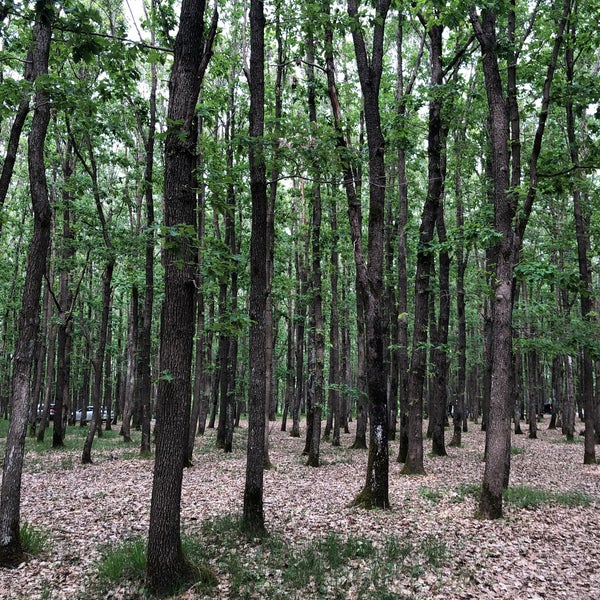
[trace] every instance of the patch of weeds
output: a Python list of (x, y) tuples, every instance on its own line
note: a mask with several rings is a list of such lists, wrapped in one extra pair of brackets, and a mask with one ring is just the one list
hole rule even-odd
[(292, 564), (286, 569), (285, 576), (286, 581), (291, 584), (293, 588), (300, 589), (313, 579), (316, 586), (321, 588), (325, 579), (325, 571), (324, 562), (320, 553), (315, 545), (311, 544), (301, 550), (299, 554), (295, 556)]
[(423, 556), (428, 565), (435, 569), (439, 568), (447, 557), (448, 553), (446, 544), (433, 535), (428, 535), (421, 541), (419, 551)]
[(481, 494), (481, 484), (472, 483), (470, 484), (462, 484), (455, 488), (455, 494), (452, 499), (453, 502), (460, 502), (464, 501), (468, 497), (476, 497)]
[(143, 581), (145, 577), (146, 567), (146, 541), (140, 538), (137, 538), (132, 540), (126, 541), (116, 546), (107, 546), (101, 550), (101, 556), (97, 563), (97, 572), (100, 582), (113, 583), (125, 580), (132, 581)]
[(558, 504), (567, 507), (589, 507), (591, 504), (591, 497), (587, 493), (579, 491), (572, 491), (570, 492), (555, 492), (553, 496), (553, 501)]
[(552, 443), (561, 444), (583, 444), (585, 440), (584, 436), (579, 436), (575, 435), (572, 439), (569, 439), (563, 436), (563, 437), (558, 438), (551, 441)]
[(21, 546), (24, 553), (33, 556), (41, 556), (48, 548), (49, 535), (47, 531), (33, 526), (26, 521), (21, 523), (19, 535)]
[[(101, 549), (101, 555), (96, 564), (96, 570), (98, 577), (98, 587), (102, 590), (107, 587), (120, 583), (132, 583), (140, 590), (144, 590), (146, 578), (147, 560), (147, 544), (145, 539), (136, 538), (123, 542), (116, 546), (107, 546)], [(207, 591), (217, 583), (216, 577), (212, 571), (204, 565), (204, 555), (201, 542), (192, 536), (182, 536), (182, 547), (189, 568), (186, 577), (174, 583), (174, 592), (192, 584), (195, 589)]]
[(73, 456), (70, 454), (66, 454), (68, 455), (62, 456), (60, 462), (60, 466), (62, 470), (73, 470), (74, 468), (74, 463)]
[(525, 449), (521, 447), (513, 446), (511, 446), (511, 448), (510, 452), (512, 456), (520, 455), (525, 453)]
[(439, 490), (437, 490), (423, 486), (418, 488), (418, 494), (433, 504), (437, 504), (442, 497), (443, 497), (443, 493)]
[(412, 545), (409, 543), (400, 543), (400, 541), (397, 537), (391, 536), (385, 540), (384, 551), (385, 552), (384, 557), (388, 562), (397, 563), (399, 562), (403, 564), (407, 558), (412, 553), (413, 549)]
[(566, 507), (589, 506), (591, 502), (590, 496), (582, 492), (554, 492), (547, 490), (525, 486), (516, 486), (508, 488), (504, 492), (504, 498), (508, 504), (518, 508), (536, 508), (540, 506), (555, 503)]

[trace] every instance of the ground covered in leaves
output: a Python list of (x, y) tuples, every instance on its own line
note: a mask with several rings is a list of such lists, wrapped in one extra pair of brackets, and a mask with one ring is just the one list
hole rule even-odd
[[(350, 450), (354, 435), (345, 433), (338, 449), (323, 441), (320, 468), (305, 467), (304, 441), (280, 431), (280, 423), (272, 423), (269, 455), (274, 468), (265, 473), (265, 513), (270, 536), (263, 540), (245, 538), (238, 530), (245, 474), (245, 425), (236, 431), (234, 452), (228, 455), (214, 448), (214, 430), (198, 439), (194, 465), (185, 472), (181, 514), (188, 554), (208, 565), (216, 576), (216, 586), (196, 585), (181, 592), (176, 598), (292, 598), (571, 599), (600, 599), (600, 465), (584, 466), (582, 438), (567, 444), (558, 431), (549, 431), (546, 423), (540, 423), (539, 440), (513, 435), (511, 482), (506, 498), (505, 518), (492, 522), (476, 519), (477, 489), (482, 479), (484, 434), (472, 423), (461, 448), (448, 448), (448, 457), (425, 456), (426, 476), (404, 476), (396, 460), (397, 442), (390, 444), (390, 511), (370, 511), (348, 507), (365, 481), (366, 451)], [(147, 533), (152, 480), (152, 459), (138, 459), (136, 445), (125, 446), (114, 432), (97, 441), (92, 466), (79, 464), (84, 433), (70, 427), (66, 449), (56, 452), (29, 440), (22, 489), (22, 523), (44, 537), (44, 550), (15, 569), (0, 569), (0, 599), (40, 599), (147, 598), (142, 580), (111, 580), (106, 575), (106, 558), (118, 548), (137, 548), (143, 563), (144, 539)]]

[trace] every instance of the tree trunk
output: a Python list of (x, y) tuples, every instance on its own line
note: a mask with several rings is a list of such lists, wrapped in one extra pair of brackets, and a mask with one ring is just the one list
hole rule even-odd
[[(50, 103), (44, 86), (38, 86), (35, 95), (35, 108), (28, 141), (28, 162), (31, 198), (34, 217), (33, 234), (29, 250), (27, 269), (24, 284), (17, 341), (15, 349), (12, 382), (12, 413), (7, 436), (0, 496), (0, 565), (5, 566), (17, 564), (23, 559), (20, 535), (20, 512), (21, 486), (28, 408), (30, 379), (39, 325), (40, 297), (50, 243), (52, 214), (48, 194), (44, 156), (44, 147), (50, 116)], [(51, 25), (55, 4), (44, 5), (44, 14), (37, 13), (34, 29), (35, 45), (32, 58), (33, 80), (47, 75), (51, 35)]]
[[(322, 207), (321, 192), (321, 186), (319, 181), (320, 165), (315, 157), (312, 166), (312, 172), (316, 180), (312, 186), (312, 214), (311, 233), (312, 253), (311, 276), (311, 331), (312, 343), (311, 354), (312, 358), (311, 363), (312, 400), (311, 404), (312, 412), (312, 418), (311, 437), (309, 441), (307, 465), (315, 467), (319, 467), (320, 463), (321, 418), (324, 396), (325, 327), (322, 309), (322, 287), (321, 264), (322, 259), (321, 240)], [(306, 43), (307, 49), (307, 64), (308, 98), (309, 120), (315, 131), (317, 130), (316, 87), (314, 68), (314, 39), (312, 31), (309, 26)]]
[[(385, 169), (385, 140), (381, 129), (379, 97), (379, 89), (383, 67), (384, 37), (385, 22), (390, 4), (390, 0), (380, 0), (376, 3), (372, 39), (372, 50), (369, 58), (361, 29), (357, 25), (351, 29), (363, 101), (369, 158), (369, 211), (368, 234), (368, 263), (359, 255), (357, 262), (358, 295), (362, 297), (365, 314), (366, 352), (366, 365), (370, 434), (366, 482), (354, 502), (360, 505), (384, 508), (389, 508), (388, 474), (389, 470), (388, 421), (387, 394), (385, 376), (385, 359), (381, 301), (383, 293), (383, 268), (386, 174)], [(356, 0), (348, 0), (348, 13), (353, 21), (357, 20), (358, 8)], [(360, 232), (353, 231), (354, 239), (362, 243)]]
[(185, 462), (190, 413), (191, 389), (191, 364), (193, 349), (195, 295), (197, 286), (196, 179), (195, 175), (197, 135), (196, 106), (204, 73), (212, 52), (211, 42), (216, 26), (216, 13), (207, 41), (204, 35), (205, 1), (182, 0), (178, 34), (175, 41), (173, 66), (169, 86), (168, 129), (165, 146), (164, 201), (164, 221), (167, 231), (175, 232), (168, 236), (163, 249), (165, 292), (161, 317), (161, 343), (159, 357), (159, 375), (156, 412), (156, 447), (147, 553), (147, 572), (150, 590), (161, 593), (169, 591), (190, 574), (191, 568), (183, 553), (181, 542), (180, 511), (183, 471)]
[[(142, 412), (140, 456), (149, 456), (151, 452), (152, 380), (151, 373), (152, 331), (154, 300), (154, 251), (155, 247), (154, 230), (155, 223), (154, 212), (154, 169), (156, 113), (157, 73), (156, 62), (151, 62), (151, 83), (149, 101), (149, 115), (148, 132), (145, 147), (144, 193), (146, 208), (146, 229), (144, 233), (145, 249), (144, 268), (145, 278), (144, 299), (138, 334), (138, 345), (139, 353), (137, 370), (139, 379), (139, 389)], [(154, 42), (154, 33), (150, 39)], [(156, 0), (152, 0), (153, 8)]]
[(438, 237), (441, 247), (439, 254), (439, 313), (433, 352), (434, 362), (433, 368), (434, 372), (431, 384), (434, 391), (433, 405), (435, 409), (435, 416), (432, 429), (432, 453), (437, 456), (446, 456), (445, 441), (445, 425), (447, 417), (448, 393), (448, 359), (447, 354), (449, 321), (450, 315), (450, 257), (448, 251), (444, 249), (447, 242), (444, 217), (443, 213), (444, 209), (441, 201), (438, 206), (437, 227)]
[(265, 22), (263, 3), (259, 0), (250, 0), (250, 69), (248, 73), (250, 93), (249, 135), (252, 140), (249, 152), (250, 180), (252, 212), (250, 271), (251, 278), (249, 306), (250, 325), (248, 446), (243, 509), (244, 526), (247, 530), (262, 533), (265, 529), (263, 506), (265, 443), (266, 379), (267, 369), (265, 352), (267, 339), (266, 326), (268, 283), (268, 249), (267, 232), (268, 206), (265, 158), (261, 144), (264, 133), (264, 111), (265, 87), (264, 82), (265, 60), (265, 42), (264, 38)]
[(331, 198), (331, 215), (330, 213), (332, 237), (330, 286), (331, 292), (330, 337), (329, 368), (329, 408), (332, 416), (333, 426), (332, 446), (340, 446), (340, 434), (342, 418), (340, 400), (340, 384), (342, 380), (340, 375), (340, 342), (338, 296), (339, 259), (338, 246), (337, 217), (337, 206), (335, 198)]
[(502, 493), (507, 481), (510, 458), (510, 404), (512, 397), (512, 295), (515, 242), (512, 224), (516, 209), (515, 202), (509, 193), (509, 157), (508, 142), (509, 138), (508, 115), (503, 93), (497, 57), (496, 29), (496, 15), (492, 9), (482, 10), (481, 22), (474, 9), (470, 11), (470, 18), (482, 52), (484, 73), (490, 118), (495, 228), (502, 237), (498, 247), (492, 311), (493, 332), (492, 341), (492, 374), (489, 412), (486, 430), (486, 461), (479, 510), (483, 518), (498, 518), (502, 516)]
[[(427, 353), (426, 349), (428, 322), (429, 288), (433, 264), (433, 254), (430, 247), (433, 240), (436, 221), (443, 192), (444, 171), (442, 161), (442, 152), (444, 144), (441, 114), (441, 97), (434, 95), (429, 106), (428, 145), (428, 185), (427, 194), (422, 213), (417, 254), (417, 269), (415, 279), (414, 321), (411, 358), (408, 387), (408, 452), (403, 470), (405, 474), (424, 474), (422, 433), (423, 389), (425, 380)], [(431, 46), (430, 66), (432, 88), (442, 84), (442, 41), (443, 25), (431, 25), (428, 30)]]
[[(582, 207), (581, 194), (579, 183), (582, 179), (577, 170), (580, 162), (579, 157), (578, 144), (575, 134), (575, 107), (570, 99), (566, 102), (567, 122), (567, 134), (572, 165), (577, 173), (573, 180), (572, 195), (576, 234), (580, 285), (581, 283), (580, 306), (583, 321), (591, 321), (593, 308), (591, 292), (592, 288), (592, 273), (589, 257), (591, 253), (590, 248), (589, 218), (585, 215)], [(596, 441), (595, 432), (595, 415), (596, 411), (593, 386), (593, 365), (588, 344), (584, 342), (582, 351), (581, 382), (583, 397), (585, 423), (584, 464), (596, 464), (595, 445)], [(570, 26), (570, 34), (571, 40), (566, 49), (567, 81), (570, 87), (574, 84), (574, 68), (575, 64), (574, 49), (574, 41), (576, 37), (576, 26), (574, 21)]]

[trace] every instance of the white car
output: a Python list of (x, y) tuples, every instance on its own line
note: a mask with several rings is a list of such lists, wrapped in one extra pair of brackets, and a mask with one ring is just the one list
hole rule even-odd
[[(87, 406), (84, 418), (85, 421), (91, 421), (93, 413), (93, 406)], [(75, 416), (75, 423), (79, 423), (81, 421), (82, 417), (82, 410), (80, 409), (76, 411)]]

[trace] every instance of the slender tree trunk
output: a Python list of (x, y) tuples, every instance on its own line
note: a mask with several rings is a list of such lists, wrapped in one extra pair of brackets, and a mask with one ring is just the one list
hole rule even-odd
[[(144, 193), (146, 209), (146, 229), (144, 233), (145, 249), (144, 262), (145, 284), (143, 305), (140, 323), (138, 345), (139, 353), (137, 370), (139, 379), (139, 390), (141, 402), (142, 413), (140, 453), (143, 457), (151, 454), (152, 387), (151, 366), (152, 338), (152, 329), (154, 301), (154, 251), (155, 247), (154, 230), (155, 221), (154, 212), (154, 168), (156, 115), (157, 69), (156, 62), (151, 62), (151, 83), (149, 101), (149, 118), (147, 138), (145, 144), (145, 154)], [(156, 0), (152, 0), (153, 8)]]
[[(593, 307), (591, 294), (592, 284), (592, 275), (589, 257), (591, 253), (590, 248), (589, 219), (585, 214), (582, 207), (581, 192), (579, 186), (580, 177), (576, 176), (572, 191), (574, 215), (577, 243), (579, 274), (581, 284), (580, 305), (581, 314), (584, 321), (590, 321)], [(593, 386), (593, 366), (589, 348), (587, 344), (583, 344), (581, 372), (580, 379), (582, 388), (585, 420), (584, 464), (596, 464), (595, 443), (595, 415), (596, 411)], [(567, 132), (571, 161), (575, 169), (580, 166), (579, 154), (575, 131), (575, 107), (570, 99), (566, 102), (567, 122)], [(571, 87), (574, 83), (574, 69), (575, 65), (574, 44), (576, 37), (575, 22), (570, 24), (570, 36), (571, 40), (566, 49), (567, 81)]]
[[(462, 444), (462, 425), (466, 410), (466, 357), (467, 345), (466, 322), (465, 277), (467, 259), (463, 242), (459, 235), (459, 241), (456, 250), (457, 275), (456, 284), (456, 307), (458, 336), (457, 351), (457, 383), (453, 416), (453, 436), (449, 446), (461, 448)], [(462, 170), (460, 166), (460, 160), (457, 160), (457, 166), (455, 173), (456, 227), (460, 233), (464, 227), (464, 209), (462, 187)], [(455, 144), (457, 159), (461, 152), (464, 136), (457, 132)]]
[(168, 231), (177, 230), (179, 234), (168, 238), (163, 250), (165, 290), (161, 319), (161, 344), (159, 356), (159, 376), (156, 411), (156, 446), (147, 552), (147, 572), (150, 590), (161, 593), (169, 591), (193, 571), (184, 556), (181, 543), (180, 512), (183, 472), (186, 456), (191, 404), (191, 367), (195, 318), (195, 299), (197, 283), (196, 180), (195, 174), (197, 134), (196, 106), (203, 77), (212, 53), (212, 42), (216, 29), (216, 10), (210, 30), (205, 39), (204, 19), (205, 1), (182, 0), (178, 32), (175, 40), (173, 66), (169, 85), (170, 91), (168, 113), (169, 128), (165, 143), (164, 202), (164, 223)]
[[(398, 255), (397, 262), (398, 330), (397, 345), (399, 381), (399, 405), (400, 417), (398, 462), (405, 463), (408, 452), (408, 387), (409, 359), (408, 346), (409, 342), (408, 321), (408, 299), (407, 252), (408, 198), (408, 186), (406, 152), (404, 148), (399, 147), (397, 153), (398, 185), (398, 198), (399, 202), (398, 217)], [(405, 87), (403, 68), (403, 45), (404, 13), (400, 9), (399, 14), (396, 43), (397, 53), (397, 85), (396, 94), (398, 105), (398, 117), (402, 123), (406, 114), (406, 99), (410, 91), (410, 84)]]
[[(312, 186), (312, 214), (311, 233), (312, 253), (311, 276), (311, 336), (313, 341), (311, 351), (312, 407), (312, 433), (308, 449), (308, 466), (318, 467), (320, 463), (321, 416), (324, 399), (324, 371), (325, 343), (324, 320), (322, 308), (322, 287), (321, 264), (322, 259), (321, 240), (322, 205), (321, 190), (318, 159), (314, 159), (312, 166), (313, 173), (316, 179)], [(308, 98), (309, 120), (315, 131), (317, 130), (316, 87), (314, 68), (314, 37), (310, 26), (306, 41), (307, 49), (307, 62)]]
[(114, 257), (107, 261), (102, 278), (102, 311), (98, 342), (96, 354), (93, 360), (93, 364), (94, 376), (92, 388), (92, 405), (93, 407), (92, 418), (85, 441), (82, 456), (82, 464), (89, 464), (92, 462), (91, 455), (92, 446), (95, 434), (100, 431), (102, 426), (101, 417), (102, 379), (107, 337), (110, 324), (110, 312), (112, 296), (112, 278), (116, 261)]
[[(433, 254), (429, 246), (433, 240), (436, 221), (443, 191), (443, 178), (442, 150), (444, 145), (441, 115), (441, 98), (435, 94), (429, 105), (428, 154), (429, 159), (427, 196), (424, 204), (419, 234), (419, 243), (417, 253), (417, 270), (415, 278), (415, 303), (411, 359), (408, 387), (408, 452), (402, 473), (411, 474), (424, 474), (422, 428), (423, 398), (427, 356), (426, 349), (428, 321), (429, 287), (433, 264)], [(431, 25), (428, 30), (431, 46), (431, 83), (434, 88), (442, 84), (442, 41), (443, 25)]]
[(503, 95), (502, 82), (498, 66), (496, 34), (496, 14), (491, 8), (482, 11), (481, 22), (474, 9), (470, 13), (470, 18), (481, 48), (491, 126), (490, 126), (494, 198), (495, 229), (502, 236), (497, 257), (492, 310), (493, 325), (492, 348), (492, 374), (489, 412), (486, 430), (486, 461), (479, 509), (483, 518), (498, 518), (502, 516), (502, 492), (506, 484), (510, 460), (510, 412), (512, 373), (512, 293), (515, 244), (512, 224), (516, 209), (515, 202), (509, 193), (509, 159), (508, 142), (509, 138), (508, 113)]
[[(375, 9), (375, 20), (373, 25), (371, 54), (369, 58), (362, 30), (357, 26), (351, 29), (363, 100), (369, 159), (369, 211), (368, 234), (368, 263), (359, 256), (357, 262), (358, 293), (362, 297), (365, 314), (366, 349), (366, 365), (370, 432), (369, 439), (369, 452), (365, 485), (354, 502), (359, 505), (389, 508), (388, 474), (389, 470), (388, 424), (388, 413), (385, 371), (384, 333), (382, 323), (383, 270), (386, 178), (385, 163), (385, 140), (381, 129), (379, 97), (379, 89), (383, 67), (384, 37), (385, 22), (390, 5), (390, 0), (378, 0)], [(357, 19), (358, 7), (356, 0), (348, 0), (348, 12), (352, 20)], [(362, 244), (361, 236), (354, 230), (354, 238)]]
[[(52, 214), (49, 200), (45, 170), (44, 147), (50, 116), (50, 103), (44, 86), (38, 86), (35, 95), (35, 108), (28, 141), (28, 162), (31, 198), (34, 216), (33, 235), (29, 249), (27, 269), (24, 284), (12, 379), (12, 412), (6, 442), (0, 498), (0, 565), (6, 566), (20, 563), (22, 559), (22, 551), (20, 535), (20, 514), (21, 486), (29, 397), (29, 385), (39, 325), (39, 318), (41, 290), (50, 245)], [(47, 75), (51, 35), (51, 23), (54, 11), (54, 3), (43, 6), (45, 12), (36, 14), (34, 30), (35, 45), (32, 56), (32, 79)]]
[(332, 236), (330, 285), (331, 289), (330, 339), (329, 364), (329, 405), (333, 423), (332, 446), (340, 446), (340, 432), (342, 419), (340, 401), (340, 384), (342, 380), (340, 374), (340, 344), (338, 294), (339, 260), (337, 222), (337, 205), (334, 198), (331, 199), (330, 214)]
[(448, 251), (443, 248), (447, 241), (443, 211), (443, 205), (440, 201), (438, 208), (437, 225), (438, 239), (442, 248), (439, 253), (439, 310), (433, 354), (434, 360), (434, 373), (431, 383), (434, 393), (433, 403), (436, 415), (433, 420), (432, 435), (432, 453), (437, 456), (446, 456), (445, 439), (445, 428), (448, 400), (448, 358), (446, 349), (448, 345), (448, 336), (450, 312), (450, 257)]
[(250, 273), (251, 277), (249, 309), (250, 313), (250, 354), (249, 407), (247, 461), (243, 508), (244, 527), (248, 530), (262, 533), (265, 529), (263, 503), (265, 444), (266, 379), (267, 369), (265, 351), (267, 341), (266, 326), (268, 283), (268, 205), (265, 158), (261, 143), (264, 133), (264, 100), (265, 42), (264, 38), (265, 22), (263, 3), (259, 0), (250, 0), (250, 69), (248, 74), (250, 91), (250, 116), (249, 135), (252, 140), (249, 155), (252, 214)]

